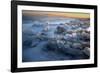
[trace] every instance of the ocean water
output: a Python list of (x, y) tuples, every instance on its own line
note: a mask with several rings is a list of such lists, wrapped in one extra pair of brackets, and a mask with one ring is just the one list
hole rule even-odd
[[(35, 15), (32, 19), (32, 17), (27, 17), (23, 16), (22, 31), (22, 62), (31, 62), (44, 61), (48, 61), (71, 60), (88, 59), (90, 58), (90, 35), (89, 37), (90, 33), (89, 29), (87, 32), (87, 30), (90, 26), (90, 24), (88, 23), (84, 23), (84, 21), (80, 20), (79, 19), (67, 18), (59, 18), (53, 17), (55, 18), (43, 17), (35, 17)], [(90, 20), (85, 20), (85, 21), (89, 21)], [(51, 21), (49, 20), (52, 19)], [(79, 25), (80, 24), (82, 25)]]

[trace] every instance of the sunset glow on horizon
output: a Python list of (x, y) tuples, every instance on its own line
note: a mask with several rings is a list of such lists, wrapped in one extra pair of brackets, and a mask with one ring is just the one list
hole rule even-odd
[(22, 13), (23, 15), (28, 16), (49, 16), (56, 17), (54, 16), (58, 17), (71, 18), (75, 18), (88, 19), (90, 18), (90, 14), (89, 13), (85, 13), (71, 12), (59, 12), (45, 11), (35, 11), (27, 10), (23, 10)]

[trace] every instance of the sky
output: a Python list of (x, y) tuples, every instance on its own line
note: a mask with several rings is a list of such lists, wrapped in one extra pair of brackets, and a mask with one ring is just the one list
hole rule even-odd
[(80, 13), (76, 12), (78, 13), (74, 12), (53, 12), (47, 11), (49, 12), (45, 11), (37, 11), (27, 10), (23, 10), (22, 13), (24, 16), (43, 16), (54, 17), (58, 17), (71, 18), (76, 18), (89, 19), (90, 18), (90, 14), (88, 13)]

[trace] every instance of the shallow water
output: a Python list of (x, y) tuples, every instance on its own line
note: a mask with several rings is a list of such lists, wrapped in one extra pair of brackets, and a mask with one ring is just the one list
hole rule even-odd
[[(53, 24), (53, 20), (52, 23), (49, 23), (49, 27), (48, 29), (44, 31), (45, 26), (43, 25), (47, 25), (46, 24), (39, 22), (38, 23), (40, 24), (33, 25), (35, 24), (31, 21), (27, 21), (27, 23), (24, 22), (22, 26), (23, 30), (22, 29), (23, 33), (22, 35), (23, 35), (22, 39), (23, 37), (22, 44), (23, 42), (22, 57), (22, 61), (25, 62), (30, 62), (43, 61), (47, 61), (64, 60), (70, 60), (85, 59), (89, 59), (89, 50), (88, 52), (88, 56), (83, 50), (84, 48), (88, 48), (87, 47), (83, 46), (80, 46), (80, 43), (84, 42), (88, 42), (91, 40), (84, 40), (84, 37), (81, 41), (80, 38), (80, 36), (74, 35), (73, 37), (72, 34), (65, 33), (65, 35), (61, 34), (57, 34), (55, 33), (57, 29), (57, 27), (62, 26), (60, 27), (64, 27), (62, 28), (67, 30), (63, 32), (66, 32), (68, 30), (73, 30), (73, 31), (77, 29), (81, 27), (80, 26), (76, 27), (76, 29), (75, 28), (71, 28), (72, 26), (68, 25), (70, 26), (60, 25), (61, 21), (59, 19), (57, 22), (57, 19), (55, 23), (55, 20)], [(68, 22), (71, 20), (65, 19), (64, 18), (63, 23), (68, 21)], [(66, 39), (62, 38), (63, 35)], [(59, 39), (58, 37), (59, 35)], [(51, 24), (53, 25), (50, 25)], [(55, 25), (56, 24), (58, 25)], [(82, 36), (81, 37), (82, 39)], [(55, 43), (52, 43), (53, 42)], [(74, 45), (75, 44), (77, 45)]]

